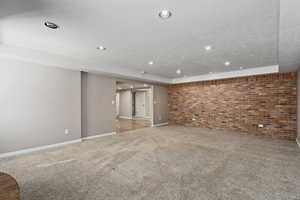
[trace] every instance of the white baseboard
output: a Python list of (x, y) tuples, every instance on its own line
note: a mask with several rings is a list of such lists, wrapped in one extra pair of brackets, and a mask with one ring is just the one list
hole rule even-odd
[(300, 147), (300, 142), (297, 138), (296, 141), (299, 147)]
[(131, 119), (138, 120), (151, 120), (153, 118), (149, 117), (134, 117)]
[(143, 115), (134, 115), (133, 118), (145, 118), (145, 116)]
[(167, 126), (169, 123), (167, 121), (166, 123), (154, 124), (151, 126), (154, 127)]
[(125, 119), (132, 119), (132, 117), (123, 116), (119, 116), (118, 118)]
[(85, 140), (88, 140), (97, 138), (107, 136), (111, 136), (116, 135), (116, 132), (110, 132), (112, 133), (107, 133), (95, 135), (93, 136), (84, 137), (81, 139)]
[(30, 148), (26, 149), (13, 152), (4, 153), (0, 154), (0, 158), (9, 157), (23, 154), (32, 152), (42, 150), (58, 147), (70, 144), (77, 143), (81, 142), (83, 140), (81, 139), (76, 139), (78, 140), (74, 140), (61, 143), (54, 144), (42, 146)]

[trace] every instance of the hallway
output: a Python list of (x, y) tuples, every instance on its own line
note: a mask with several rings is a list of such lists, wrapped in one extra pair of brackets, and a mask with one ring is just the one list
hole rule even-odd
[(151, 127), (151, 122), (150, 120), (140, 119), (117, 119), (116, 122), (116, 131), (117, 133), (121, 133), (133, 130), (140, 129), (144, 128)]

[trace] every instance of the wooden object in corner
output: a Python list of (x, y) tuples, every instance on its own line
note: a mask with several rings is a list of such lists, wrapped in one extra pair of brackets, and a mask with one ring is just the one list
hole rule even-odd
[(20, 189), (18, 184), (14, 178), (7, 174), (0, 172), (0, 200), (20, 200)]

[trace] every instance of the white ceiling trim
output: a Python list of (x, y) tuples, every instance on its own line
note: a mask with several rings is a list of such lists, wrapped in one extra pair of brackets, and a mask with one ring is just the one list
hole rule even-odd
[(215, 80), (231, 78), (240, 77), (250, 76), (257, 75), (265, 74), (278, 73), (279, 71), (279, 67), (278, 65), (274, 65), (272, 66), (268, 66), (253, 68), (249, 69), (239, 70), (227, 72), (210, 74), (195, 76), (186, 77), (173, 79), (172, 82), (174, 84), (182, 83), (195, 82), (202, 81)]
[(172, 79), (150, 74), (142, 74), (140, 71), (123, 68), (114, 67), (108, 66), (102, 66), (100, 67), (96, 64), (91, 63), (87, 63), (78, 59), (74, 59), (69, 57), (65, 57), (60, 55), (56, 55), (36, 50), (31, 50), (26, 48), (9, 46), (8, 45), (0, 44), (0, 58), (3, 58), (15, 60), (28, 63), (32, 63), (52, 67), (58, 67), (71, 70), (76, 70), (80, 71), (81, 70), (92, 73), (101, 74), (112, 76), (120, 78), (132, 79), (136, 80), (168, 84), (172, 83)]
[(76, 59), (64, 57), (65, 56), (51, 54), (35, 50), (31, 50), (26, 48), (18, 47), (14, 47), (2, 44), (0, 46), (0, 58), (12, 59), (23, 62), (31, 63), (48, 66), (57, 67), (63, 68), (71, 70), (83, 70), (91, 73), (95, 73), (107, 75), (121, 78), (152, 82), (158, 83), (171, 84), (184, 83), (202, 81), (224, 79), (238, 77), (257, 75), (263, 74), (278, 73), (279, 71), (279, 66), (277, 65), (267, 66), (247, 69), (227, 72), (218, 73), (195, 76), (185, 77), (172, 79), (150, 74), (143, 74), (138, 71), (133, 70), (124, 68), (113, 67), (107, 66), (101, 66), (101, 68), (95, 64), (88, 64)]

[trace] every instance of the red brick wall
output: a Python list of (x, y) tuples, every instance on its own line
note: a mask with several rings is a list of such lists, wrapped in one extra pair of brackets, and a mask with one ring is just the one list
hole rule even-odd
[[(297, 121), (297, 73), (284, 73), (280, 74), (263, 75), (212, 81), (178, 84), (168, 86), (169, 104), (169, 118), (170, 122), (182, 125), (214, 129), (229, 130), (244, 133), (259, 135), (266, 135), (274, 138), (294, 140), (296, 137)], [(258, 128), (258, 124), (263, 124), (265, 128)]]

